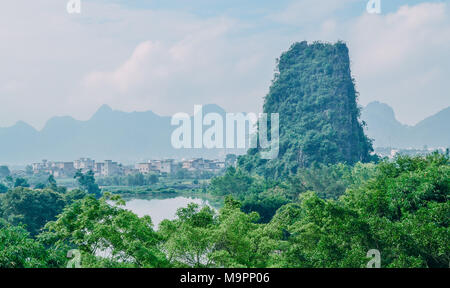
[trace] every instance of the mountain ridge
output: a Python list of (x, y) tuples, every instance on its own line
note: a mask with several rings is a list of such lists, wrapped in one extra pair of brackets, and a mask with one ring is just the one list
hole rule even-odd
[[(173, 149), (171, 143), (171, 134), (176, 127), (171, 125), (171, 117), (158, 115), (152, 111), (134, 112), (125, 112), (113, 109), (107, 105), (103, 105), (87, 120), (78, 120), (69, 116), (56, 116), (49, 119), (40, 131), (21, 121), (10, 127), (0, 129), (0, 162), (15, 164), (23, 164), (48, 159), (63, 161), (69, 161), (82, 157), (89, 157), (97, 159), (112, 159), (121, 161), (125, 163), (130, 163), (152, 158), (191, 158), (195, 157), (218, 158), (224, 157), (226, 153), (234, 153), (241, 154), (246, 152), (242, 149)], [(203, 113), (216, 112), (225, 117), (225, 110), (214, 104), (203, 105)]]
[[(204, 150), (200, 151), (163, 149), (161, 147), (170, 147), (170, 142), (161, 139), (170, 139), (170, 135), (175, 127), (170, 125), (171, 116), (161, 116), (150, 110), (127, 112), (112, 109), (109, 105), (103, 105), (87, 120), (78, 120), (70, 116), (56, 116), (49, 119), (40, 131), (23, 121), (17, 121), (14, 125), (7, 127), (0, 127), (0, 162), (4, 163), (21, 164), (48, 159), (67, 161), (86, 156), (98, 159), (119, 159), (125, 162), (154, 157), (193, 157), (197, 156), (212, 157), (223, 156), (224, 153), (232, 152), (245, 153), (244, 150), (233, 151)], [(450, 147), (450, 142), (448, 123), (450, 123), (450, 107), (443, 109), (437, 113), (424, 119), (413, 126), (403, 124), (396, 119), (394, 110), (387, 104), (376, 101), (370, 103), (361, 110), (361, 119), (367, 123), (366, 132), (370, 138), (375, 139), (373, 147), (385, 147), (406, 148), (410, 147), (421, 148), (425, 145), (432, 147)], [(83, 142), (88, 138), (92, 139), (86, 143), (98, 143), (105, 149), (95, 149), (88, 145), (68, 145), (64, 142), (78, 140)], [(204, 113), (215, 112), (224, 115), (226, 110), (215, 104), (203, 105)], [(111, 126), (122, 131), (119, 136), (115, 132), (109, 133), (97, 132), (107, 129)], [(129, 129), (129, 126), (147, 122), (151, 124)], [(126, 149), (132, 150), (137, 153), (121, 153)], [(150, 134), (158, 137), (146, 137), (142, 134)], [(121, 141), (119, 137), (124, 137), (131, 141)], [(155, 153), (147, 152), (155, 146)], [(110, 146), (109, 141), (118, 144)], [(150, 148), (144, 146), (152, 144)], [(97, 150), (103, 150), (100, 154)]]
[(450, 122), (450, 106), (445, 108), (433, 115), (426, 118), (414, 125), (407, 125), (403, 124), (396, 119), (393, 109), (387, 104), (376, 101), (368, 104), (361, 112), (361, 119), (367, 123), (366, 131), (369, 137), (374, 139), (374, 147), (417, 148), (421, 148), (424, 146), (430, 146), (435, 148), (442, 147), (450, 147), (450, 129), (448, 125)]

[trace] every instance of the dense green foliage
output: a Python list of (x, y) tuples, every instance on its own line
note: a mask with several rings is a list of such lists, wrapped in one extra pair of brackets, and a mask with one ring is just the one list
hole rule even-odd
[(448, 267), (450, 260), (450, 231), (449, 227), (450, 211), (450, 173), (449, 158), (437, 154), (424, 158), (399, 157), (394, 163), (384, 162), (378, 166), (376, 177), (369, 180), (366, 184), (348, 191), (341, 201), (355, 208), (370, 228), (368, 232), (376, 241), (377, 247), (384, 252), (384, 259), (387, 266), (400, 267), (420, 266), (425, 267)]
[[(226, 197), (224, 206), (218, 213), (207, 206), (202, 208), (194, 204), (178, 209), (176, 220), (164, 220), (155, 231), (149, 216), (140, 217), (120, 207), (124, 203), (119, 197), (105, 194), (100, 200), (77, 189), (61, 194), (50, 189), (36, 190), (20, 187), (12, 189), (1, 197), (4, 220), (0, 223), (0, 267), (65, 267), (67, 251), (75, 248), (81, 251), (83, 267), (365, 267), (369, 260), (365, 254), (372, 248), (381, 251), (382, 267), (447, 267), (450, 260), (450, 201), (450, 157), (438, 153), (425, 157), (400, 157), (393, 161), (384, 161), (378, 164), (336, 165), (311, 168), (310, 172), (301, 170), (287, 182), (275, 182), (249, 175), (239, 170), (231, 169), (223, 176), (214, 180), (211, 188), (214, 193), (225, 194), (234, 188), (244, 193)], [(34, 238), (20, 225), (24, 224), (36, 234), (46, 220), (45, 230)], [(341, 185), (345, 186), (345, 191), (340, 197), (327, 186), (342, 190)], [(324, 176), (326, 187), (318, 184)], [(320, 189), (320, 194), (309, 189)], [(239, 183), (230, 188), (232, 182)]]
[[(285, 195), (293, 199), (292, 203), (282, 206), (264, 229), (277, 236), (273, 240), (283, 252), (271, 265), (278, 267), (365, 267), (367, 250), (374, 248), (381, 250), (383, 267), (447, 267), (450, 260), (450, 231), (448, 225), (450, 213), (449, 197), (450, 189), (450, 169), (448, 156), (435, 154), (427, 157), (399, 157), (393, 162), (385, 161), (376, 166), (372, 164), (358, 164), (353, 167), (340, 164), (299, 170), (285, 187), (277, 186), (278, 193), (272, 191), (269, 195)], [(221, 179), (214, 181), (214, 191), (219, 190), (226, 177), (227, 182), (234, 182), (229, 173)], [(239, 182), (244, 177), (245, 173), (236, 173)], [(259, 211), (254, 208), (246, 211)], [(332, 198), (328, 200), (320, 198)], [(229, 187), (224, 185), (225, 190)]]
[(359, 186), (375, 174), (376, 165), (369, 163), (366, 164), (358, 163), (353, 166), (342, 164), (329, 165), (317, 164), (312, 167), (299, 169), (296, 174), (287, 177), (285, 181), (275, 180), (251, 175), (242, 169), (228, 168), (225, 175), (213, 178), (208, 189), (211, 194), (220, 196), (231, 195), (236, 199), (242, 201), (242, 211), (247, 212), (257, 212), (260, 216), (260, 222), (265, 223), (269, 221), (280, 207), (292, 201), (296, 201), (302, 193), (313, 191), (321, 198), (328, 199), (338, 199), (345, 192), (347, 188)]
[[(91, 262), (99, 252), (105, 254), (109, 263), (115, 263), (118, 267), (122, 261), (137, 267), (161, 267), (165, 262), (164, 254), (156, 247), (159, 241), (159, 237), (153, 229), (153, 225), (149, 216), (145, 216), (140, 218), (128, 210), (121, 209), (116, 206), (124, 203), (117, 195), (110, 198), (107, 194), (106, 196), (97, 200), (93, 196), (89, 196), (75, 203), (69, 207), (59, 216), (57, 221), (48, 223), (46, 227), (49, 232), (44, 234), (43, 238), (54, 240), (53, 244), (57, 246), (66, 245), (78, 247), (86, 256)], [(107, 200), (113, 201), (110, 206)], [(91, 264), (95, 266), (95, 261)]]
[(295, 197), (307, 191), (313, 191), (317, 193), (319, 197), (327, 199), (337, 199), (349, 188), (353, 186), (359, 186), (370, 178), (375, 174), (375, 165), (370, 163), (364, 164), (358, 163), (353, 166), (346, 165), (339, 163), (341, 164), (329, 165), (319, 164), (312, 167), (299, 169), (296, 174), (291, 176), (289, 180), (291, 187), (290, 193)]
[(287, 185), (278, 181), (274, 181), (250, 175), (244, 171), (233, 167), (229, 167), (223, 176), (213, 178), (208, 189), (211, 194), (221, 196), (225, 196), (230, 195), (243, 202), (242, 211), (249, 213), (250, 212), (258, 212), (260, 216), (259, 221), (265, 223), (269, 221), (278, 209), (289, 201), (286, 191)]
[(31, 238), (26, 230), (19, 226), (13, 226), (2, 219), (0, 219), (0, 268), (53, 268), (62, 267), (66, 261), (65, 255), (61, 254), (62, 251), (55, 251), (51, 249), (46, 249), (42, 243)]
[(26, 179), (22, 178), (18, 177), (20, 178), (16, 178), (15, 181), (14, 186), (15, 188), (19, 187), (23, 187), (25, 188), (30, 187), (30, 186), (27, 181)]
[(2, 183), (0, 183), (0, 194), (5, 193), (8, 191), (8, 187)]
[(309, 45), (305, 42), (293, 44), (287, 52), (283, 53), (278, 61), (278, 67), (269, 94), (265, 97), (264, 113), (279, 113), (280, 123), (279, 156), (273, 160), (267, 160), (261, 159), (258, 149), (251, 149), (247, 155), (239, 159), (239, 164), (243, 169), (256, 172), (267, 177), (275, 177), (286, 176), (302, 168), (309, 167), (315, 163), (331, 164), (342, 163), (353, 164), (360, 161), (365, 162), (371, 161), (372, 144), (364, 134), (363, 127), (359, 120), (360, 111), (356, 103), (357, 96), (350, 70), (350, 63), (347, 46), (343, 43), (330, 44), (316, 43)]
[(101, 191), (96, 181), (94, 176), (94, 172), (91, 170), (84, 174), (80, 171), (77, 171), (74, 177), (78, 182), (80, 189), (88, 193), (93, 195), (98, 198), (101, 196)]
[(155, 174), (149, 174), (145, 175), (141, 173), (135, 173), (137, 174), (132, 174), (125, 176), (115, 176), (105, 177), (97, 179), (97, 183), (101, 186), (143, 186), (156, 184), (159, 180), (159, 176)]
[(33, 235), (38, 234), (41, 228), (49, 221), (54, 220), (57, 215), (61, 213), (66, 203), (65, 202), (62, 195), (49, 189), (39, 190), (32, 190), (28, 188), (18, 187), (7, 192), (2, 198), (1, 204), (3, 217), (5, 219), (10, 223), (14, 225), (24, 224), (27, 230)]

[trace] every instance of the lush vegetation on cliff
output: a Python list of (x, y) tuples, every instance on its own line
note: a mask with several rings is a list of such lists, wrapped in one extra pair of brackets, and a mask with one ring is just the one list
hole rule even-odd
[(371, 153), (373, 149), (370, 140), (364, 135), (363, 124), (359, 121), (360, 111), (357, 105), (357, 94), (350, 70), (350, 61), (347, 46), (343, 43), (330, 44), (301, 42), (295, 44), (279, 58), (276, 73), (268, 94), (265, 98), (264, 113), (278, 113), (280, 121), (280, 146), (278, 158), (271, 160), (261, 159), (258, 149), (253, 149), (249, 151), (248, 155), (239, 159), (239, 165), (248, 171), (252, 171), (264, 176), (275, 177), (285, 176), (295, 172), (299, 169), (319, 163), (326, 164), (368, 162), (372, 160)]

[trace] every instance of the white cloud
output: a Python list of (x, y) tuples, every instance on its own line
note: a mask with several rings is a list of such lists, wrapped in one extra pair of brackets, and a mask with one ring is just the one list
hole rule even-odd
[(449, 7), (443, 3), (424, 3), (414, 6), (403, 6), (397, 12), (385, 15), (363, 15), (350, 24), (347, 36), (351, 53), (353, 65), (353, 73), (356, 78), (362, 101), (365, 105), (370, 101), (377, 100), (385, 102), (393, 106), (400, 120), (408, 124), (412, 124), (450, 105), (450, 98), (447, 93), (450, 89), (450, 83), (445, 79), (450, 72), (450, 59), (448, 52), (450, 48), (450, 14)]
[[(217, 103), (232, 111), (239, 109), (252, 110), (259, 106), (270, 82), (274, 60), (281, 51), (264, 35), (232, 36), (239, 33), (238, 21), (225, 17), (199, 17), (186, 13), (163, 10), (147, 10), (128, 9), (117, 5), (92, 2), (83, 3), (82, 14), (68, 15), (61, 1), (53, 0), (32, 1), (18, 0), (2, 4), (0, 11), (0, 54), (3, 60), (0, 75), (0, 127), (11, 125), (18, 120), (24, 120), (41, 129), (47, 119), (55, 115), (71, 115), (80, 119), (88, 119), (99, 106), (106, 103), (117, 109), (126, 110), (152, 110), (161, 114), (169, 114), (177, 110), (190, 111), (195, 103)], [(261, 91), (258, 97), (245, 97), (255, 91)], [(267, 61), (256, 61), (256, 56)], [(236, 105), (238, 99), (241, 105)]]
[(427, 3), (411, 7), (407, 6), (401, 7), (397, 12), (383, 16), (372, 15), (366, 14), (359, 18), (353, 25), (351, 42), (355, 49), (354, 57), (364, 69), (363, 74), (382, 73), (389, 68), (399, 67), (408, 62), (417, 60), (415, 56), (419, 56), (424, 53), (431, 52), (430, 50), (449, 43), (448, 33), (450, 28), (448, 17), (445, 4), (431, 4)]
[(140, 110), (151, 109), (156, 112), (168, 115), (182, 111), (191, 112), (194, 104), (203, 104), (212, 103), (217, 104), (231, 111), (259, 111), (272, 76), (274, 60), (279, 51), (270, 56), (266, 46), (259, 46), (270, 38), (265, 40), (262, 36), (250, 42), (230, 37), (236, 27), (236, 22), (230, 19), (220, 17), (203, 21), (203, 25), (193, 25), (190, 31), (175, 41), (159, 41), (147, 40), (137, 45), (132, 54), (122, 63), (115, 63), (116, 67), (107, 71), (93, 71), (87, 74), (83, 81), (83, 90), (80, 95), (75, 95), (72, 100), (73, 106), (77, 103), (92, 103), (97, 107), (105, 102), (121, 110)]
[(235, 19), (223, 16), (205, 17), (170, 10), (130, 9), (117, 5), (85, 1), (80, 15), (66, 14), (65, 0), (16, 0), (3, 3), (0, 12), (0, 55), (2, 63), (0, 70), (0, 126), (9, 125), (20, 119), (40, 127), (53, 115), (71, 115), (81, 119), (88, 119), (102, 103), (121, 110), (153, 110), (161, 115), (182, 111), (191, 112), (194, 104), (215, 103), (231, 111), (252, 111), (260, 108), (270, 85), (276, 58), (295, 41), (310, 40), (346, 40), (350, 49), (353, 71), (363, 105), (376, 99), (393, 105), (401, 121), (413, 123), (449, 105), (449, 89), (450, 59), (448, 53), (450, 46), (450, 18), (448, 5), (426, 3), (414, 6), (406, 6), (393, 13), (385, 15), (369, 15), (362, 10), (359, 17), (350, 19), (339, 17), (350, 5), (361, 0), (323, 0), (320, 4), (313, 0), (294, 1), (285, 9), (258, 19)]
[[(129, 59), (114, 71), (110, 72), (97, 72), (99, 71), (91, 72), (84, 80), (84, 84), (88, 89), (94, 87), (99, 87), (103, 89), (111, 88), (116, 89), (122, 93), (127, 93), (131, 87), (145, 81), (144, 76), (144, 71), (146, 70), (148, 64), (151, 64), (150, 58), (156, 54), (161, 53), (161, 45), (158, 43), (153, 43), (149, 40), (138, 45)], [(153, 76), (166, 76), (168, 71), (153, 68), (155, 72)]]

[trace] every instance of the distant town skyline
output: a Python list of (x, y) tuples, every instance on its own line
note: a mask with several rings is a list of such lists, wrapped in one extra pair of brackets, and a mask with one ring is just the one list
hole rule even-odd
[(202, 171), (205, 172), (217, 173), (225, 168), (236, 164), (236, 155), (229, 155), (233, 157), (228, 157), (223, 161), (216, 159), (213, 160), (201, 158), (186, 159), (182, 160), (168, 159), (150, 160), (138, 162), (133, 165), (124, 165), (116, 161), (111, 160), (97, 161), (94, 159), (83, 157), (73, 161), (53, 161), (44, 159), (40, 162), (36, 162), (26, 166), (31, 168), (32, 174), (48, 174), (60, 178), (72, 178), (78, 170), (85, 174), (89, 171), (93, 171), (95, 176), (100, 177), (121, 176), (140, 173), (145, 174), (155, 173), (160, 174), (174, 174), (183, 169), (190, 172)]

